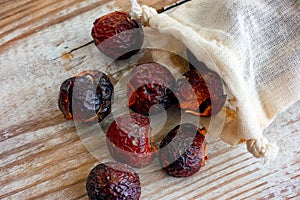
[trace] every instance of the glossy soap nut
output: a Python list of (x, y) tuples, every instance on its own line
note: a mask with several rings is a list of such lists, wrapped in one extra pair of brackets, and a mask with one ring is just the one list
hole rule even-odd
[(184, 75), (185, 78), (182, 78), (177, 81), (177, 85), (175, 90), (175, 94), (179, 101), (179, 106), (188, 113), (207, 117), (213, 115), (217, 114), (221, 110), (225, 103), (227, 97), (224, 93), (223, 87), (223, 83), (221, 77), (217, 73), (210, 70), (202, 70), (201, 74), (200, 71), (196, 69), (192, 69), (187, 72)]
[(141, 168), (147, 166), (152, 162), (156, 149), (153, 143), (153, 138), (151, 134), (151, 130), (150, 123), (149, 119), (145, 116), (137, 113), (133, 113), (129, 114), (126, 114), (116, 118), (110, 126), (107, 132), (107, 146), (109, 151), (111, 155), (116, 161), (124, 163), (129, 165), (133, 167)]
[(120, 60), (129, 58), (140, 50), (143, 44), (144, 39), (144, 35), (143, 31), (142, 26), (139, 22), (131, 18), (127, 13), (115, 11), (99, 18), (95, 20), (92, 30), (91, 34), (94, 40), (95, 44), (100, 51), (110, 57), (110, 58)]
[(161, 112), (163, 110), (160, 108), (167, 109), (173, 104), (177, 102), (173, 92), (172, 91), (176, 83), (176, 81), (171, 72), (165, 67), (158, 63), (150, 62), (148, 63), (140, 64), (133, 68), (130, 74), (130, 79), (127, 85), (128, 107), (135, 112), (145, 115), (149, 115), (150, 108), (153, 114)]
[(140, 198), (141, 192), (140, 180), (138, 175), (133, 169), (126, 165), (120, 163), (114, 162), (104, 164), (102, 163), (93, 168), (89, 174), (86, 184), (87, 193), (90, 200), (96, 200), (104, 199), (119, 200), (125, 200), (129, 199), (133, 200), (137, 200)]
[(198, 172), (202, 166), (204, 166), (207, 159), (207, 144), (205, 139), (206, 129), (204, 128), (201, 129), (192, 124), (186, 123), (177, 126), (169, 132), (165, 138), (161, 141), (160, 145), (159, 156), (159, 160), (164, 171), (169, 175), (175, 177), (187, 177), (192, 175)]
[(84, 71), (77, 75), (68, 79), (63, 82), (60, 88), (59, 97), (59, 103), (58, 101), (59, 108), (63, 113), (66, 119), (72, 119), (78, 122), (102, 121), (111, 111), (111, 106), (114, 88), (109, 78), (103, 73), (94, 69), (89, 71)]

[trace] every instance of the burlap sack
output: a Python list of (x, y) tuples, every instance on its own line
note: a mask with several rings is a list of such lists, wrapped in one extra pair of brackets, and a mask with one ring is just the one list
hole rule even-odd
[[(290, 0), (193, 0), (167, 13), (159, 14), (152, 8), (141, 6), (135, 0), (131, 0), (132, 5), (131, 16), (141, 19), (145, 26), (152, 27), (148, 32), (149, 37), (153, 34), (160, 34), (165, 37), (159, 41), (158, 36), (152, 36), (157, 39), (151, 42), (165, 46), (171, 45), (180, 48), (184, 45), (196, 56), (198, 60), (203, 61), (211, 69), (218, 72), (222, 78), (230, 94), (234, 96), (236, 101), (227, 105), (230, 110), (220, 138), (233, 146), (242, 140), (246, 140), (247, 148), (255, 157), (268, 159), (277, 153), (277, 145), (270, 144), (267, 139), (263, 137), (263, 131), (279, 113), (285, 110), (300, 98), (300, 67), (299, 63), (300, 49), (300, 25), (299, 2)], [(210, 63), (212, 59), (214, 63)]]

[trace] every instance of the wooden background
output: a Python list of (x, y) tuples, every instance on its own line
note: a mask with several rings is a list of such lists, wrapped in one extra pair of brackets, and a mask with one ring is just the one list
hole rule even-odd
[[(0, 107), (0, 199), (87, 199), (85, 184), (88, 173), (99, 161), (88, 152), (79, 137), (73, 122), (64, 120), (63, 116), (57, 106), (57, 99), (59, 87), (62, 81), (86, 69), (99, 69), (110, 74), (114, 74), (118, 77), (119, 69), (106, 67), (107, 63), (103, 63), (99, 52), (93, 44), (88, 44), (91, 40), (90, 31), (93, 21), (100, 16), (113, 10), (126, 10), (130, 7), (128, 1), (98, 0), (62, 0), (58, 1), (46, 0), (0, 0), (0, 7)], [(287, 111), (279, 115), (265, 133), (270, 140), (277, 143), (281, 150), (276, 161), (264, 166), (247, 152), (244, 145), (231, 147), (219, 140), (211, 140), (209, 148), (209, 160), (199, 173), (189, 178), (179, 179), (168, 177), (160, 171), (148, 173), (140, 173), (142, 185), (142, 194), (141, 199), (300, 199), (300, 101)], [(171, 4), (176, 0), (141, 0), (138, 2), (153, 6), (158, 9)]]

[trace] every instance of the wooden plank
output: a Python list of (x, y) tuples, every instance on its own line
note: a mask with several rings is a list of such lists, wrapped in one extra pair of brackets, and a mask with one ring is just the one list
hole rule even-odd
[[(122, 10), (128, 10), (130, 5), (128, 1), (116, 1), (112, 2), (108, 0), (103, 0), (99, 1), (93, 0), (86, 1), (76, 0), (63, 0), (58, 2), (54, 2), (50, 0), (39, 0), (27, 2), (27, 0), (19, 1), (15, 4), (9, 3), (0, 10), (1, 17), (0, 26), (0, 38), (2, 42), (0, 44), (0, 51), (8, 48), (11, 44), (30, 36), (36, 32), (47, 28), (56, 24), (61, 23), (74, 17), (92, 10), (95, 10), (99, 7), (107, 7), (112, 10), (118, 8)], [(167, 1), (154, 1), (150, 2), (145, 0), (139, 2), (142, 4), (146, 4), (155, 8), (160, 9), (165, 6), (176, 2), (175, 0)], [(12, 5), (14, 9), (6, 9)]]
[[(90, 169), (99, 162), (87, 151), (73, 123), (64, 120), (62, 115), (57, 107), (57, 97), (59, 86), (63, 80), (85, 69), (100, 69), (109, 75), (115, 83), (123, 72), (120, 66), (108, 66), (108, 61), (103, 62), (103, 58), (93, 44), (85, 45), (91, 41), (90, 31), (93, 21), (99, 16), (116, 9), (128, 10), (129, 6), (128, 1), (64, 0), (55, 2), (48, 0), (26, 0), (14, 1), (2, 0), (0, 4), (0, 95), (1, 99), (0, 106), (0, 154), (0, 199), (87, 199), (85, 188), (85, 181)], [(300, 101), (287, 111), (281, 114), (266, 132), (267, 137), (276, 142), (282, 150), (276, 162), (263, 167), (260, 162), (247, 153), (244, 146), (230, 147), (219, 140), (209, 139), (209, 160), (206, 165), (197, 175), (184, 179), (179, 179), (168, 177), (161, 171), (149, 172), (139, 171), (142, 184), (142, 199), (257, 199), (298, 198), (300, 189), (300, 158), (299, 154), (300, 138)], [(138, 2), (153, 5), (157, 10), (176, 1), (143, 0)], [(97, 156), (107, 157), (106, 152), (98, 152)], [(89, 141), (91, 146), (98, 141)], [(73, 50), (71, 54), (64, 54)]]

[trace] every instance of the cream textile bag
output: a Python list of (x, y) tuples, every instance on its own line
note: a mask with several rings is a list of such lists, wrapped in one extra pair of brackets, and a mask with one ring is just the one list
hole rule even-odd
[[(182, 5), (167, 14), (158, 14), (154, 9), (147, 6), (140, 6), (135, 0), (131, 0), (132, 5), (131, 14), (134, 18), (139, 18), (147, 26), (156, 31), (149, 32), (168, 36), (156, 42), (165, 45), (183, 44), (201, 61), (207, 64), (212, 70), (217, 71), (222, 78), (231, 95), (235, 97), (236, 101), (228, 106), (234, 113), (235, 117), (228, 116), (223, 130), (220, 136), (222, 140), (232, 145), (237, 144), (241, 139), (246, 141), (248, 151), (256, 157), (267, 160), (275, 156), (278, 150), (276, 145), (270, 144), (263, 135), (263, 131), (279, 113), (285, 110), (300, 98), (300, 19), (299, 2), (290, 0), (193, 0)], [(205, 49), (205, 51), (217, 66), (210, 65), (198, 48)]]

